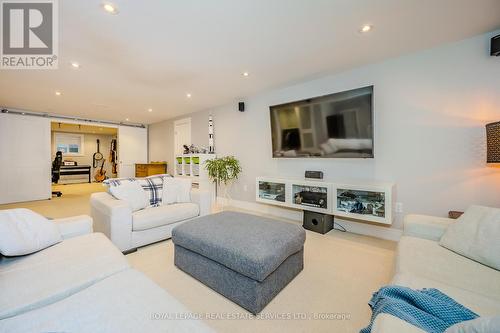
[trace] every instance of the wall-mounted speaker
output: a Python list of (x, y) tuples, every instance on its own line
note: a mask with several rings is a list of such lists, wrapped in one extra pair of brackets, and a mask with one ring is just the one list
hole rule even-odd
[(245, 103), (243, 102), (239, 102), (238, 105), (238, 109), (240, 112), (244, 112), (245, 110)]
[(490, 54), (492, 56), (500, 56), (500, 35), (497, 35), (491, 39), (491, 43)]
[(305, 178), (319, 179), (323, 179), (323, 172), (321, 171), (307, 171), (309, 170), (305, 171)]

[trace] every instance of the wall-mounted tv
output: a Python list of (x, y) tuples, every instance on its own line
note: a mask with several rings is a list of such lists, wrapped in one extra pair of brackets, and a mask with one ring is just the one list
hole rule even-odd
[(296, 158), (373, 158), (373, 86), (356, 89), (274, 106), (270, 106), (273, 157)]

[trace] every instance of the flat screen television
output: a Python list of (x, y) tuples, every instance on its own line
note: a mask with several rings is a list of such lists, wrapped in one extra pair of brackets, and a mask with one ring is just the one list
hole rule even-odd
[(373, 135), (373, 86), (370, 86), (279, 105), (271, 106), (270, 111), (273, 157), (283, 158), (370, 158), (374, 158)]

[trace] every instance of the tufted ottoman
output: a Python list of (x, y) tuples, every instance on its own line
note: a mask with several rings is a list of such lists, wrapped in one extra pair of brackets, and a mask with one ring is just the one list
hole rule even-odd
[(235, 212), (223, 212), (194, 219), (176, 227), (172, 233), (172, 240), (175, 245), (175, 265), (182, 270), (249, 311), (255, 314), (261, 311), (303, 268), (303, 247), (305, 240), (305, 232), (301, 226), (257, 216)]

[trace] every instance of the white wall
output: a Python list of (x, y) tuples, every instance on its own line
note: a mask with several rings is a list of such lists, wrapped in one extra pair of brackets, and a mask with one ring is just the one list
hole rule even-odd
[(149, 161), (167, 161), (167, 173), (173, 173), (174, 167), (173, 161), (174, 151), (174, 137), (173, 132), (174, 130), (173, 121), (167, 121), (163, 122), (157, 123), (153, 126), (149, 126)]
[[(192, 143), (204, 146), (208, 145), (207, 124), (209, 113), (214, 115), (216, 151), (218, 155), (234, 155), (241, 161), (243, 169), (242, 177), (233, 188), (231, 197), (238, 200), (255, 201), (255, 177), (265, 175), (303, 177), (304, 170), (323, 170), (326, 178), (334, 180), (361, 179), (396, 182), (397, 186), (396, 200), (403, 203), (404, 213), (421, 213), (445, 216), (450, 209), (462, 210), (473, 203), (500, 207), (500, 169), (490, 168), (485, 165), (485, 123), (500, 120), (500, 57), (489, 57), (489, 40), (495, 32), (436, 48), (284, 88), (266, 92), (246, 100), (246, 112), (237, 112), (237, 101), (230, 105), (192, 114)], [(272, 159), (269, 106), (355, 88), (374, 84), (375, 158), (366, 160), (352, 159)], [(173, 166), (173, 119), (150, 126), (150, 159), (155, 160), (166, 160)], [(393, 227), (402, 228), (402, 216), (398, 215)]]
[(27, 117), (9, 114), (0, 114), (0, 204), (36, 200), (49, 199), (51, 195), (50, 128), (50, 122), (47, 118), (35, 117)]

